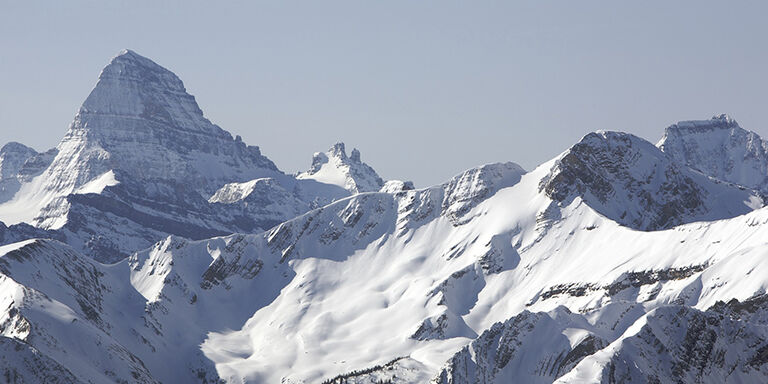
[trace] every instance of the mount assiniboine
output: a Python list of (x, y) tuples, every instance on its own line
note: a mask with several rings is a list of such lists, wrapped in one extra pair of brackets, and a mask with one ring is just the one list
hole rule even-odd
[(208, 121), (177, 75), (132, 51), (122, 51), (104, 69), (57, 148), (41, 153), (15, 142), (0, 149), (0, 309), (0, 379), (12, 383), (613, 383), (768, 383), (768, 213), (768, 143), (727, 116), (672, 124), (656, 145), (628, 133), (600, 131), (588, 134), (560, 155), (528, 172), (512, 162), (483, 165), (463, 172), (440, 185), (417, 189), (409, 181), (383, 180), (355, 149), (348, 154), (342, 142), (314, 155), (308, 171), (287, 175), (258, 150)]

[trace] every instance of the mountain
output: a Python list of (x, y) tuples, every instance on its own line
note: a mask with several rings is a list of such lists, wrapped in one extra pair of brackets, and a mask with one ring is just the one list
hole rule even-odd
[(298, 175), (297, 179), (308, 179), (339, 186), (353, 193), (366, 192), (376, 192), (384, 186), (384, 182), (374, 169), (367, 164), (361, 161), (360, 152), (356, 149), (352, 149), (351, 156), (347, 156), (344, 143), (337, 143), (326, 152), (318, 152), (314, 154), (311, 166), (309, 170)]
[[(579, 367), (594, 359), (608, 357), (627, 340), (649, 343), (642, 353), (630, 352), (636, 361), (656, 361), (660, 344), (635, 337), (649, 323), (670, 357), (718, 372), (711, 377), (722, 378), (734, 363), (743, 368), (745, 379), (766, 378), (760, 352), (765, 344), (759, 322), (766, 314), (758, 304), (766, 270), (761, 223), (768, 223), (768, 211), (763, 209), (727, 220), (694, 223), (654, 232), (639, 231), (616, 223), (580, 200), (561, 207), (538, 187), (551, 171), (552, 162), (527, 173), (513, 163), (488, 165), (467, 171), (440, 186), (396, 193), (364, 193), (345, 198), (281, 224), (263, 234), (239, 235), (194, 242), (171, 237), (112, 266), (99, 265), (59, 242), (41, 240), (9, 246), (0, 257), (0, 273), (32, 293), (21, 296), (5, 289), (13, 298), (14, 325), (28, 323), (32, 326), (4, 326), (13, 336), (67, 367), (79, 380), (134, 371), (147, 382), (168, 382), (171, 374), (230, 382), (318, 382), (340, 378), (349, 382), (368, 382), (372, 379), (398, 382), (501, 383), (512, 377), (529, 382), (548, 382), (586, 373)], [(689, 341), (711, 333), (744, 341), (725, 353), (727, 365), (721, 362), (723, 342), (714, 342), (711, 353), (699, 355)], [(754, 323), (711, 323), (722, 303), (754, 311)], [(63, 357), (67, 350), (99, 351), (106, 342), (125, 353), (104, 359), (81, 353)], [(694, 368), (658, 369), (658, 378), (679, 378)], [(47, 296), (55, 304), (33, 304)], [(610, 359), (601, 364), (610, 377)], [(25, 333), (27, 328), (50, 336)], [(463, 352), (468, 343), (475, 353)], [(60, 312), (69, 314), (62, 323)]]
[(343, 143), (314, 156), (311, 170), (294, 176), (283, 173), (257, 149), (209, 122), (174, 73), (131, 51), (124, 51), (108, 64), (58, 147), (42, 154), (15, 142), (0, 149), (0, 182), (5, 198), (0, 207), (0, 340), (0, 377), (7, 382), (107, 383), (432, 383), (436, 384), (545, 383), (681, 383), (768, 382), (768, 246), (764, 234), (768, 219), (761, 164), (763, 140), (726, 117), (672, 125), (657, 146), (628, 133), (599, 131), (588, 134), (558, 156), (528, 172), (513, 162), (491, 163), (466, 170), (443, 183), (418, 190), (409, 181), (383, 181), (355, 150), (348, 157)]
[(668, 127), (657, 146), (671, 157), (678, 163), (683, 164), (711, 177), (759, 191), (765, 195), (768, 190), (768, 143), (755, 133), (741, 128), (735, 120), (726, 115), (718, 115), (709, 120), (691, 121), (683, 121)]
[(19, 221), (32, 222), (43, 228), (56, 229), (66, 224), (67, 202), (60, 197), (79, 192), (99, 192), (109, 186), (117, 185), (124, 179), (148, 183), (159, 182), (173, 186), (180, 184), (196, 193), (209, 195), (226, 182), (239, 181), (281, 174), (274, 164), (260, 153), (258, 147), (249, 147), (205, 119), (193, 96), (187, 93), (180, 79), (171, 72), (127, 49), (117, 56), (102, 70), (96, 85), (83, 104), (58, 147), (58, 153), (37, 184), (35, 192), (22, 195), (41, 208), (37, 211), (32, 210)]
[[(192, 239), (202, 239), (226, 234), (260, 232), (313, 208), (351, 194), (342, 188), (309, 180), (298, 180), (282, 172), (254, 146), (249, 146), (205, 118), (194, 97), (187, 93), (181, 80), (170, 71), (130, 50), (124, 50), (103, 69), (95, 86), (81, 107), (57, 149), (42, 155), (19, 145), (10, 145), (5, 149), (2, 182), (7, 201), (0, 205), (0, 219), (7, 224), (27, 223), (43, 230), (58, 232), (76, 249), (102, 262), (115, 262), (172, 234)], [(271, 190), (259, 189), (249, 201), (246, 215), (241, 204), (224, 203), (213, 198), (222, 187), (268, 179)], [(276, 189), (285, 193), (272, 193)]]
[(586, 135), (582, 140), (556, 159), (549, 175), (542, 181), (541, 188), (552, 198), (560, 204), (566, 205), (578, 197), (597, 211), (619, 223), (640, 230), (658, 230), (696, 221), (710, 221), (737, 216), (763, 206), (763, 200), (755, 192), (713, 179), (692, 170), (683, 163), (678, 163), (674, 157), (660, 150), (648, 142), (633, 135), (617, 132), (597, 132)]

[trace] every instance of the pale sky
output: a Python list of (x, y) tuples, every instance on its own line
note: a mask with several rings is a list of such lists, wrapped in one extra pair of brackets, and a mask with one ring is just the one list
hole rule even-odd
[(336, 140), (361, 149), (362, 157), (386, 179), (412, 179), (418, 187), (439, 183), (466, 169), (489, 162), (514, 161), (529, 170), (565, 150), (585, 134), (598, 129), (631, 132), (656, 143), (667, 126), (679, 120), (706, 118), (727, 112), (744, 127), (768, 137), (768, 1), (559, 2), (467, 1), (277, 1), (273, 2), (131, 1), (0, 1), (0, 142), (18, 141), (43, 151), (57, 144), (109, 58), (128, 47), (178, 74), (210, 120), (252, 145), (257, 145), (286, 173), (309, 168), (312, 152), (328, 149)]

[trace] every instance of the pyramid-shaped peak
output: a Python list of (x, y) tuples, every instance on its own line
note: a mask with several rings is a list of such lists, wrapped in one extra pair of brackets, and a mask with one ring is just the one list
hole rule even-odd
[(179, 92), (186, 92), (183, 83), (174, 73), (151, 60), (131, 50), (125, 49), (111, 59), (109, 63), (102, 71), (99, 78), (101, 84), (101, 80), (118, 80), (127, 83), (141, 84), (145, 86), (152, 85)]
[[(216, 135), (222, 135), (221, 130), (206, 120), (194, 97), (186, 92), (183, 82), (174, 73), (151, 60), (131, 50), (124, 50), (114, 57), (101, 72), (96, 85), (84, 102), (80, 110), (80, 115), (129, 116), (159, 123), (189, 131), (205, 132)], [(93, 128), (104, 128), (104, 124), (99, 124)]]
[(29, 222), (49, 203), (63, 204), (54, 208), (56, 215), (34, 218), (36, 226), (51, 228), (63, 224), (67, 210), (66, 201), (59, 199), (106, 175), (113, 175), (118, 182), (184, 184), (207, 198), (224, 184), (283, 175), (271, 160), (262, 155), (258, 147), (247, 145), (205, 118), (194, 97), (185, 91), (182, 81), (173, 73), (152, 61), (130, 50), (124, 50), (114, 57), (102, 71), (95, 86), (82, 105), (60, 144), (55, 158), (44, 174), (39, 196), (29, 196), (30, 202), (35, 208), (19, 221)]

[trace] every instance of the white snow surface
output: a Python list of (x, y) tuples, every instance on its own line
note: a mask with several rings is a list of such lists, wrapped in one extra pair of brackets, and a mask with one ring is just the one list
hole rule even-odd
[[(726, 220), (693, 223), (653, 232), (633, 230), (603, 217), (578, 198), (559, 208), (538, 186), (554, 165), (551, 161), (526, 174), (513, 164), (492, 164), (465, 172), (442, 186), (396, 193), (363, 193), (341, 200), (284, 223), (261, 235), (238, 235), (196, 242), (170, 238), (116, 265), (103, 267), (69, 251), (63, 244), (44, 242), (26, 258), (13, 255), (38, 243), (26, 244), (2, 257), (4, 276), (46, 294), (58, 303), (27, 315), (60, 340), (56, 347), (46, 345), (43, 337), (23, 339), (69, 368), (79, 378), (105, 377), (87, 355), (65, 353), (74, 349), (101, 350), (89, 341), (107, 337), (141, 359), (152, 378), (166, 383), (182, 374), (196, 375), (189, 361), (198, 361), (206, 375), (217, 375), (228, 382), (316, 382), (398, 359), (394, 370), (421, 383), (436, 375), (451, 356), (491, 326), (525, 311), (544, 312), (563, 307), (575, 314), (561, 326), (563, 348), (568, 348), (590, 332), (612, 343), (630, 336), (647, 314), (674, 303), (705, 310), (719, 300), (744, 299), (766, 292), (768, 268), (762, 225), (768, 224), (767, 209)], [(37, 277), (62, 275), (48, 270), (75, 261), (107, 288), (92, 293), (101, 306), (96, 317), (70, 297), (91, 286), (87, 277), (79, 288)], [(626, 278), (628, 272), (663, 270), (696, 266), (690, 276), (653, 283), (651, 296), (644, 285), (609, 294), (607, 287)], [(513, 378), (525, 380), (535, 376), (535, 352), (515, 370)], [(55, 320), (88, 324), (95, 336), (81, 336), (69, 343), (73, 330)], [(568, 283), (590, 287), (581, 295), (543, 293)], [(579, 325), (591, 318), (613, 323), (618, 316), (622, 325), (612, 330), (599, 324)], [(126, 359), (114, 357), (109, 366), (118, 373)], [(99, 332), (98, 323), (111, 329), (109, 337)], [(57, 254), (66, 255), (67, 262), (46, 259)], [(539, 352), (546, 352), (548, 344), (541, 344)]]
[[(515, 163), (491, 163), (462, 172), (443, 184), (416, 190), (410, 182), (384, 181), (354, 152), (347, 158), (343, 143), (315, 156), (310, 170), (295, 177), (284, 174), (258, 151), (208, 121), (175, 74), (128, 50), (109, 63), (57, 149), (41, 154), (15, 144), (0, 150), (0, 183), (14, 194), (0, 203), (0, 218), (7, 224), (30, 222), (17, 233), (0, 226), (1, 241), (32, 233), (23, 241), (0, 246), (0, 377), (26, 382), (97, 383), (323, 383), (432, 383), (437, 384), (591, 382), (768, 382), (768, 209), (762, 206), (764, 141), (725, 116), (671, 126), (658, 146), (622, 132), (592, 132), (560, 155), (528, 173)], [(102, 264), (78, 251), (113, 244), (135, 251), (115, 264)], [(191, 236), (226, 233), (228, 223), (265, 229), (246, 234)], [(166, 236), (170, 228), (187, 235)]]

